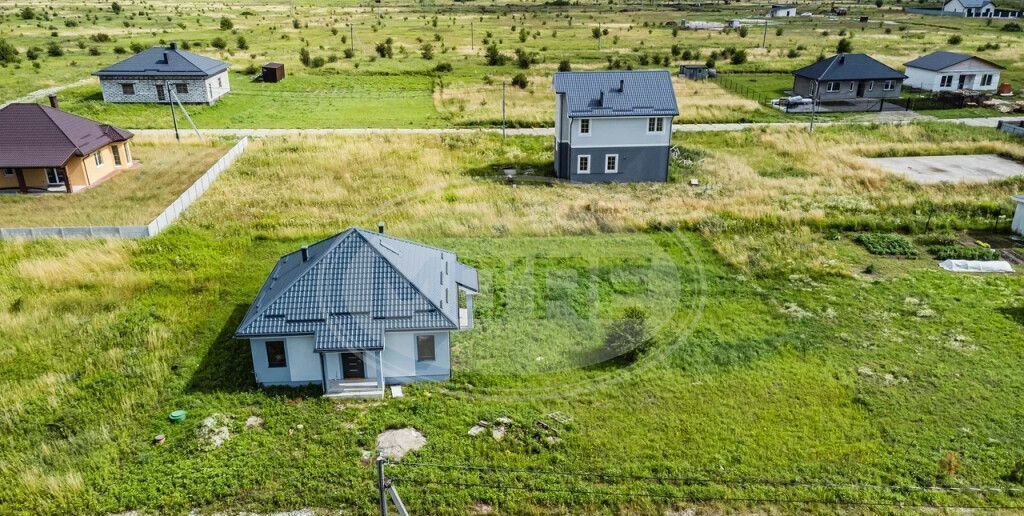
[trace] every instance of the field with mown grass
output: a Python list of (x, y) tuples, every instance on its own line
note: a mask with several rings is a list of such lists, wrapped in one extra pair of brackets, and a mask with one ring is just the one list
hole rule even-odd
[[(815, 16), (772, 20), (767, 32), (755, 21), (744, 30), (714, 31), (675, 30), (680, 20), (721, 22), (732, 18), (759, 19), (767, 5), (745, 2), (682, 9), (636, 1), (563, 5), (516, 1), (481, 4), (474, 2), (391, 2), (385, 6), (363, 2), (312, 2), (302, 5), (260, 0), (230, 6), (191, 2), (123, 3), (116, 13), (109, 2), (78, 3), (33, 0), (0, 6), (0, 38), (19, 52), (0, 66), (0, 101), (9, 101), (41, 88), (73, 84), (132, 53), (132, 45), (147, 47), (176, 41), (198, 53), (230, 62), (233, 93), (212, 107), (191, 107), (200, 127), (414, 127), (500, 125), (501, 82), (510, 83), (506, 93), (508, 124), (515, 126), (551, 126), (551, 76), (564, 60), (575, 70), (662, 68), (675, 72), (680, 64), (714, 61), (724, 77), (740, 80), (771, 75), (748, 92), (721, 90), (713, 85), (694, 85), (692, 95), (680, 96), (680, 122), (777, 121), (784, 115), (755, 102), (766, 94), (778, 96), (792, 83), (789, 72), (834, 52), (841, 38), (850, 40), (854, 52), (865, 52), (900, 70), (903, 63), (938, 48), (972, 53), (1005, 66), (1002, 77), (1019, 89), (1024, 78), (1022, 33), (1001, 31), (1005, 22), (905, 14), (899, 4), (857, 4), (846, 17), (828, 17), (829, 2), (800, 5)], [(68, 110), (132, 128), (171, 126), (169, 114), (155, 106), (103, 104), (95, 81), (66, 90)], [(282, 84), (253, 83), (251, 67), (271, 61), (284, 62), (288, 76)], [(932, 111), (938, 117), (994, 115), (993, 109)], [(502, 57), (489, 66), (486, 48), (493, 43)], [(518, 73), (527, 81), (523, 89), (510, 84)], [(745, 60), (731, 60), (732, 49), (745, 51)]]
[(200, 141), (193, 137), (185, 137), (180, 143), (171, 137), (137, 137), (132, 140), (132, 156), (138, 163), (134, 168), (126, 170), (86, 190), (70, 194), (63, 193), (22, 195), (18, 194), (0, 195), (0, 227), (106, 226), (113, 225), (147, 225), (229, 150), (233, 142), (216, 138)]
[[(1021, 188), (1020, 179), (975, 186), (918, 186), (871, 166), (861, 157), (946, 152), (995, 152), (1021, 159), (1023, 147), (993, 130), (933, 125), (822, 128), (813, 139), (801, 130), (676, 135), (685, 159), (674, 163), (668, 185), (568, 185), (533, 179), (507, 183), (496, 176), (509, 163), (540, 177), (551, 172), (548, 138), (463, 135), (274, 138), (258, 140), (169, 231), (145, 241), (0, 242), (0, 435), (0, 506), (10, 512), (68, 513), (339, 509), (361, 514), (375, 511), (372, 468), (360, 460), (382, 430), (412, 426), (425, 434), (427, 445), (387, 471), (414, 513), (521, 512), (655, 512), (670, 508), (834, 512), (834, 504), (790, 504), (779, 500), (1024, 507), (1015, 492), (920, 491), (911, 486), (1020, 488), (1010, 480), (1024, 458), (1019, 406), (1024, 285), (1018, 275), (955, 275), (941, 271), (924, 253), (900, 259), (870, 254), (853, 240), (860, 231), (901, 231), (923, 246), (921, 235), (990, 227), (1011, 209), (1006, 195)], [(278, 256), (353, 225), (373, 227), (380, 219), (391, 233), (451, 249), (482, 274), (474, 330), (453, 335), (454, 378), (448, 383), (406, 387), (406, 397), (382, 402), (339, 402), (322, 399), (317, 389), (257, 389), (247, 344), (230, 336)], [(631, 359), (606, 354), (603, 336), (627, 309), (644, 311), (651, 341)], [(471, 425), (504, 416), (513, 420), (503, 440), (466, 435)], [(201, 436), (201, 420), (217, 413), (231, 434), (219, 448)], [(547, 471), (531, 475), (415, 466), (410, 461)], [(176, 408), (190, 413), (181, 425), (166, 421)], [(575, 476), (596, 470), (625, 476)], [(165, 445), (150, 444), (156, 434), (166, 434)]]

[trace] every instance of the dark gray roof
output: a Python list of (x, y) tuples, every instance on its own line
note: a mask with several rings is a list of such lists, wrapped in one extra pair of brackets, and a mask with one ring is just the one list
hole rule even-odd
[(789, 4), (774, 4), (771, 6), (771, 10), (775, 10), (794, 9), (795, 7), (796, 6)]
[(179, 76), (211, 77), (228, 69), (228, 63), (179, 49), (173, 45), (169, 47), (154, 47), (134, 55), (124, 60), (93, 73), (99, 77), (111, 76), (135, 76), (144, 77)]
[[(966, 8), (981, 8), (987, 5), (992, 4), (994, 5), (991, 0), (959, 0), (962, 6)], [(944, 5), (947, 5), (954, 0), (947, 0)]]
[(133, 137), (131, 132), (68, 113), (52, 107), (37, 104), (15, 103), (0, 109), (0, 167), (11, 168), (62, 167), (73, 156), (85, 156), (111, 143), (125, 141)]
[(663, 70), (645, 71), (575, 72), (559, 72), (554, 75), (553, 84), (555, 92), (565, 94), (569, 118), (632, 116), (673, 116), (679, 113), (670, 74)]
[(864, 54), (855, 53), (838, 54), (792, 72), (797, 76), (819, 81), (866, 80), (905, 79), (906, 75)]
[(937, 51), (915, 59), (906, 63), (905, 66), (910, 67), (933, 71), (938, 71), (968, 60), (974, 58), (986, 63), (994, 67), (1002, 69), (1003, 67), (990, 61), (971, 55), (953, 52), (943, 51)]
[(314, 335), (314, 350), (321, 351), (352, 349), (383, 349), (384, 332), (410, 330), (450, 330), (459, 328), (458, 288), (462, 287), (475, 291), (479, 288), (476, 270), (458, 262), (456, 255), (448, 251), (357, 228), (353, 228), (307, 247), (307, 260), (303, 261), (301, 250), (281, 257), (235, 333), (238, 338), (284, 335)]

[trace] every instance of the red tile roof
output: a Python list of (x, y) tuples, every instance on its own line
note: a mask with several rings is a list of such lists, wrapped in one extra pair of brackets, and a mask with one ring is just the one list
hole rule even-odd
[(103, 124), (50, 107), (37, 104), (14, 103), (0, 109), (0, 168), (62, 167), (72, 156), (85, 156), (109, 144), (129, 140), (134, 135), (130, 132), (107, 124)]

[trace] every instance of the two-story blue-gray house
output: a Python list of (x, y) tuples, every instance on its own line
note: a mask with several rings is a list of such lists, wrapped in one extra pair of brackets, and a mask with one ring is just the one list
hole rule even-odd
[(444, 380), (450, 378), (450, 332), (472, 328), (473, 295), (479, 290), (476, 270), (460, 263), (452, 252), (384, 235), (382, 225), (378, 234), (355, 227), (280, 258), (235, 333), (235, 337), (249, 340), (257, 384), (265, 386), (321, 385), (326, 396), (351, 397), (382, 397), (384, 386), (422, 380)]
[(556, 96), (555, 117), (555, 169), (557, 177), (578, 182), (622, 182), (667, 181), (673, 117), (679, 113), (672, 82), (669, 71), (560, 72), (554, 75), (553, 84)]

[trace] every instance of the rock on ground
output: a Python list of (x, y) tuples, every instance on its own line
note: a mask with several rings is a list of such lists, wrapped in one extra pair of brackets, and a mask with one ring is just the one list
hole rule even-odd
[(229, 428), (230, 419), (226, 416), (218, 413), (214, 413), (203, 420), (197, 431), (197, 436), (200, 442), (200, 446), (205, 449), (212, 449), (217, 448), (224, 444), (231, 436)]
[(407, 427), (405, 428), (388, 430), (379, 434), (376, 441), (378, 450), (387, 458), (392, 459), (399, 460), (408, 453), (422, 448), (426, 443), (426, 438), (415, 428)]
[(248, 428), (258, 427), (262, 427), (264, 423), (264, 419), (261, 417), (253, 415), (248, 417), (245, 423), (245, 427)]

